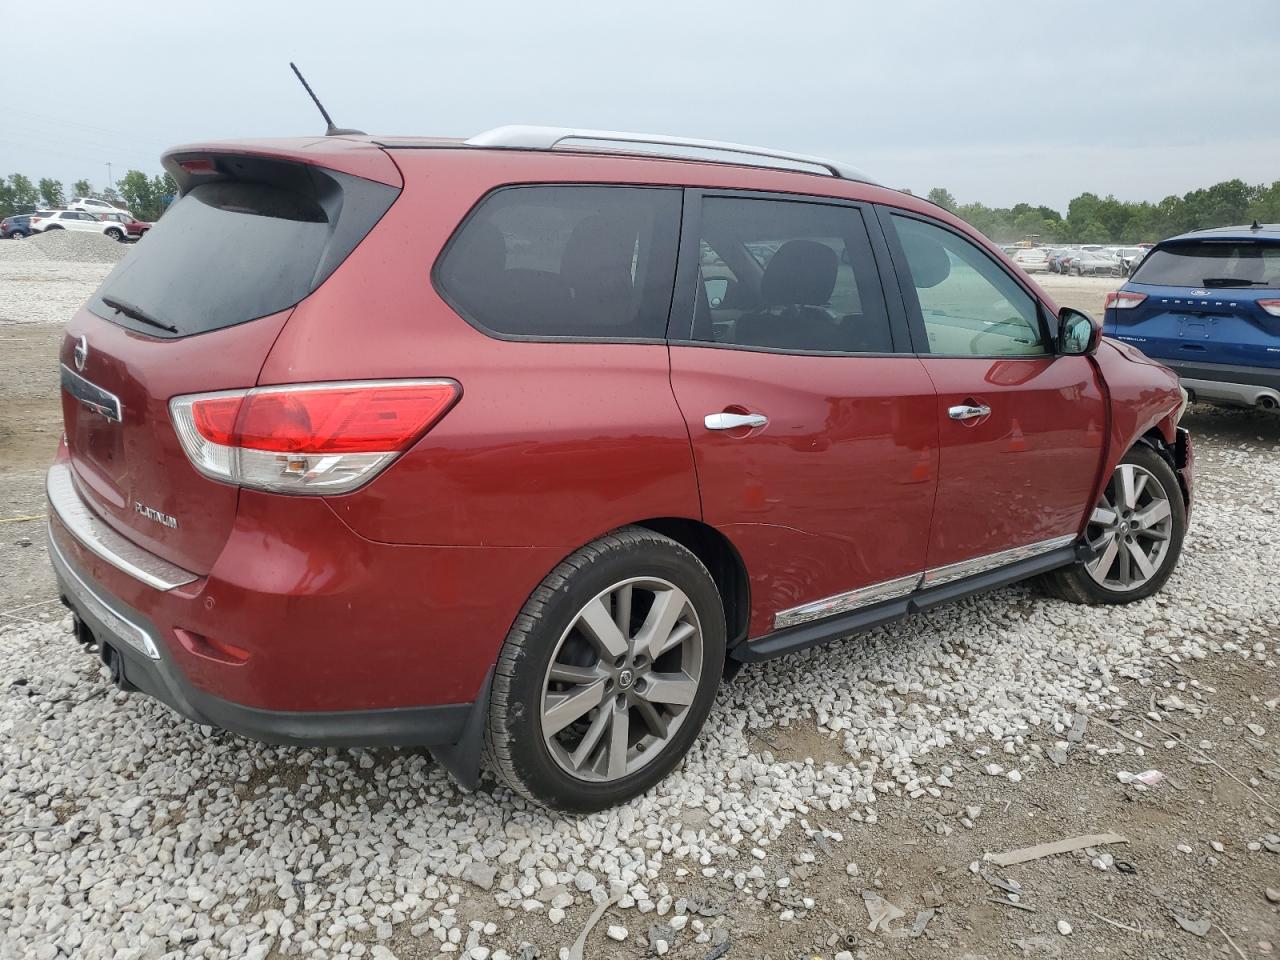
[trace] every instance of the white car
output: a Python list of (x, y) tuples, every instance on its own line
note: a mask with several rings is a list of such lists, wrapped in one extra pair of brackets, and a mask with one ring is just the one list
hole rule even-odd
[(104, 221), (94, 213), (77, 210), (59, 210), (40, 214), (32, 215), (29, 221), (31, 232), (45, 232), (51, 230), (70, 230), (99, 233), (121, 242), (127, 234), (123, 225), (113, 221)]
[(1048, 256), (1045, 250), (1041, 248), (1017, 248), (1012, 255), (1013, 261), (1026, 272), (1048, 271)]
[(84, 211), (95, 214), (116, 213), (125, 213), (131, 215), (128, 211), (121, 207), (106, 201), (94, 198), (74, 197), (67, 205), (67, 209), (72, 210)]

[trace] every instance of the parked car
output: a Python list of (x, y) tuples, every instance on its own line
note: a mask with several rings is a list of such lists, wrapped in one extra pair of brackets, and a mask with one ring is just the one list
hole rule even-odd
[(1123, 344), (1104, 340), (1088, 315), (1054, 305), (1006, 256), (960, 219), (837, 162), (700, 141), (511, 126), (461, 142), (432, 139), (310, 138), (185, 147), (164, 157), (182, 196), (67, 324), (60, 355), (65, 435), (48, 476), (51, 559), (80, 640), (96, 647), (119, 687), (149, 693), (191, 719), (276, 743), (423, 745), (465, 786), (478, 783), (482, 755), (512, 789), (549, 807), (588, 812), (627, 800), (661, 781), (693, 744), (725, 673), (1035, 574), (1058, 596), (1082, 603), (1128, 603), (1159, 591), (1178, 560), (1193, 490), (1193, 459), (1176, 375)]
[(1135, 246), (1117, 247), (1108, 252), (1119, 261), (1123, 269), (1123, 275), (1128, 275), (1131, 271), (1131, 265), (1135, 259), (1140, 259), (1146, 252), (1143, 248)]
[(1137, 253), (1125, 260), (1126, 275), (1132, 276), (1145, 258), (1150, 250), (1143, 248), (1138, 248)]
[(1162, 241), (1147, 254), (1128, 281), (1106, 298), (1105, 323), (1108, 334), (1133, 344), (1178, 372), (1185, 388), (1199, 400), (1280, 410), (1280, 224), (1256, 225), (1196, 231)]
[(29, 221), (30, 215), (20, 214), (7, 217), (0, 221), (0, 238), (7, 239), (23, 239), (31, 233)]
[(1070, 260), (1069, 269), (1070, 273), (1079, 276), (1124, 276), (1124, 269), (1119, 260), (1100, 251), (1079, 250)]
[(122, 228), (119, 224), (101, 220), (97, 214), (76, 210), (56, 210), (38, 213), (31, 216), (29, 222), (32, 232), (45, 232), (51, 230), (68, 230), (100, 233), (115, 239), (121, 239)]
[(140, 238), (142, 234), (153, 225), (148, 222), (139, 221), (131, 215), (123, 212), (113, 212), (99, 215), (99, 219), (117, 224), (120, 230), (107, 229), (106, 235), (122, 242), (127, 239), (136, 240)]
[(83, 211), (98, 214), (120, 212), (129, 213), (124, 208), (110, 202), (94, 198), (74, 197), (67, 205), (67, 209)]
[(1033, 247), (1031, 248), (1020, 248), (1016, 250), (1012, 257), (1013, 262), (1027, 273), (1038, 272), (1044, 272), (1048, 270), (1049, 257), (1043, 249)]

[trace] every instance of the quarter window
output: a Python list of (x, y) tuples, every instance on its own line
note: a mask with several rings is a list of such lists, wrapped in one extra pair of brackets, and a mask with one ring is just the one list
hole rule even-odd
[(452, 240), (437, 268), (438, 289), (462, 315), (484, 329), (499, 335), (536, 338), (617, 339), (664, 339), (670, 305), (681, 209), (681, 193), (674, 189), (596, 186), (532, 186), (501, 189), (483, 201)]
[(720, 197), (707, 197), (702, 204), (699, 274), (694, 316), (694, 339), (724, 344), (801, 352), (880, 353), (893, 351), (887, 315), (864, 223), (858, 209), (821, 203)]
[(1049, 352), (1042, 332), (1036, 300), (985, 253), (978, 246), (941, 227), (896, 214), (892, 217), (904, 252), (921, 313), (929, 353), (947, 356), (1040, 356)]

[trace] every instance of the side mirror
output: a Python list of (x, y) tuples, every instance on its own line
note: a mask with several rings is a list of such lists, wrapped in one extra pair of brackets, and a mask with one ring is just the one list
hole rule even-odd
[(1074, 308), (1064, 307), (1059, 314), (1059, 323), (1057, 349), (1058, 355), (1075, 356), (1092, 355), (1097, 350), (1101, 337), (1101, 327), (1091, 316)]

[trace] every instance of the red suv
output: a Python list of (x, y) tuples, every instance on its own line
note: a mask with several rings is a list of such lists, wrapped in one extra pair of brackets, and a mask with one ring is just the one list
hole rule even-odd
[(60, 358), (66, 435), (48, 477), (52, 561), (82, 642), (96, 645), (118, 685), (153, 695), (187, 717), (273, 743), (427, 746), (464, 786), (478, 782), (482, 755), (510, 787), (545, 805), (582, 812), (624, 801), (659, 781), (694, 743), (721, 681), (739, 666), (842, 637), (957, 597), (1037, 575), (1059, 597), (1090, 604), (1136, 601), (1160, 589), (1179, 558), (1192, 492), (1192, 446), (1177, 424), (1186, 402), (1170, 370), (1101, 335), (1090, 317), (1055, 304), (993, 245), (946, 211), (825, 160), (721, 143), (517, 126), (463, 141), (342, 136), (182, 147), (165, 158), (182, 196), (69, 323)]

